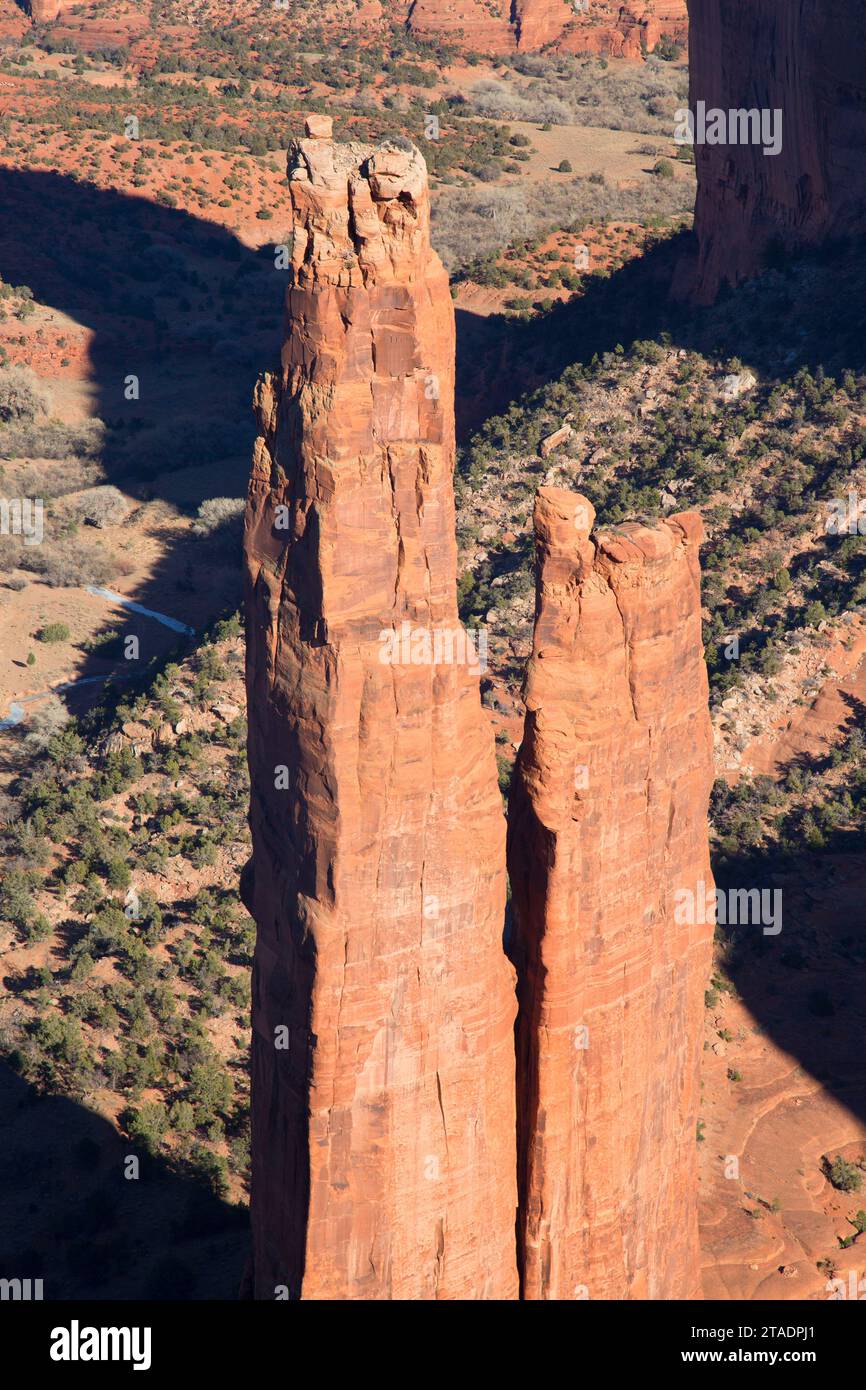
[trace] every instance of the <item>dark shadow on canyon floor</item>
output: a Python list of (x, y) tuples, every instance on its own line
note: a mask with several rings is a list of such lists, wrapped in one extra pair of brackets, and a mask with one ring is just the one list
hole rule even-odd
[(717, 940), (723, 942), (723, 971), (764, 1033), (866, 1125), (866, 1054), (862, 1045), (866, 1030), (866, 914), (863, 903), (863, 886), (866, 881), (866, 845), (862, 833), (842, 835), (826, 851), (798, 856), (745, 855), (716, 868), (717, 885), (724, 890), (759, 888), (767, 894), (777, 893), (781, 930), (766, 933), (760, 923), (717, 929)]
[[(247, 1210), (227, 1204), (198, 1179), (174, 1170), (121, 1135), (106, 1121), (73, 1099), (35, 1090), (4, 1062), (0, 1062), (0, 1279), (42, 1279), (44, 1299), (236, 1299), (240, 1291), (249, 1244)], [(138, 1177), (130, 1177), (130, 1157), (138, 1157)]]

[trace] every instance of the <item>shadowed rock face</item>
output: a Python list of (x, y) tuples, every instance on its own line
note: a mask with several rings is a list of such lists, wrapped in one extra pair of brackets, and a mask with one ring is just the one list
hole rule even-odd
[(519, 977), (518, 1068), (519, 1241), (524, 1295), (527, 1299), (618, 1298), (681, 1299), (700, 1296), (696, 1206), (696, 1125), (703, 993), (710, 965), (712, 924), (683, 922), (678, 891), (711, 887), (706, 810), (712, 781), (712, 746), (700, 622), (698, 550), (702, 523), (693, 513), (674, 516), (656, 526), (626, 525), (590, 536), (594, 509), (579, 495), (547, 487), (538, 493), (535, 515), (538, 567), (534, 644), (526, 681), (527, 724), (512, 786), (507, 847), (515, 923), (512, 950)]
[(758, 269), (771, 242), (793, 250), (866, 229), (866, 172), (862, 155), (866, 139), (866, 34), (862, 6), (838, 0), (690, 0), (690, 107), (703, 100), (709, 108), (782, 110), (782, 149), (778, 155), (765, 155), (760, 144), (697, 145), (695, 150), (698, 180), (695, 227), (699, 246), (698, 266), (682, 284), (700, 302), (711, 302), (724, 282), (734, 284)]
[(282, 371), (257, 389), (258, 434), (250, 486), (245, 541), (252, 862), (245, 876), (244, 895), (258, 925), (253, 988), (253, 1224), (255, 1293), (266, 1299), (284, 1284), (292, 1297), (353, 1299), (511, 1298), (516, 1297), (513, 1055), (514, 984), (500, 941), (504, 908), (504, 828), (491, 732), (482, 715), (474, 651), (463, 647), (455, 596), (456, 552), (452, 483), (454, 322), (446, 275), (429, 242), (426, 168), (415, 147), (334, 146), (327, 119), (313, 116), (289, 159), (293, 238)]

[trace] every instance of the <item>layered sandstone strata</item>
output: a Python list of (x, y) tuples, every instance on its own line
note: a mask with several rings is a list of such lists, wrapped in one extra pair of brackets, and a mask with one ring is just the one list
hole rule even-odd
[(426, 166), (408, 141), (370, 149), (332, 144), (328, 120), (315, 116), (289, 158), (292, 240), (282, 368), (257, 389), (258, 435), (250, 484), (245, 539), (252, 859), (243, 890), (258, 927), (253, 980), (253, 1219), (255, 1295), (351, 1299), (511, 1298), (516, 1296), (513, 1049), (514, 981), (501, 944), (504, 903), (504, 828), (491, 733), (480, 708), (477, 650), (465, 640), (457, 615), (453, 459), (454, 318), (446, 275), (430, 244)]
[(409, 29), (420, 37), (430, 39), (440, 38), (449, 43), (454, 43), (471, 52), (502, 54), (515, 51), (515, 33), (510, 17), (512, 0), (412, 0), (407, 9), (407, 21)]
[(735, 284), (759, 268), (771, 243), (794, 250), (863, 230), (866, 225), (866, 175), (862, 153), (866, 139), (866, 33), (861, 6), (841, 0), (690, 0), (690, 107), (727, 112), (740, 109), (782, 113), (781, 151), (766, 155), (762, 143), (697, 144), (695, 149), (698, 183), (695, 224), (699, 250), (698, 266), (680, 285), (701, 302), (711, 302), (724, 282)]
[(712, 927), (687, 899), (710, 886), (706, 812), (712, 779), (712, 745), (701, 637), (698, 552), (702, 526), (697, 515), (681, 513), (655, 526), (631, 524), (592, 535), (593, 509), (581, 496), (548, 487), (538, 493), (535, 515), (538, 567), (534, 644), (526, 680), (526, 728), (512, 786), (508, 841), (514, 920), (511, 949), (519, 974), (518, 1066), (519, 1240), (524, 1296), (529, 1299), (683, 1299), (700, 1295), (696, 1207), (696, 1129), (703, 992), (710, 965)]

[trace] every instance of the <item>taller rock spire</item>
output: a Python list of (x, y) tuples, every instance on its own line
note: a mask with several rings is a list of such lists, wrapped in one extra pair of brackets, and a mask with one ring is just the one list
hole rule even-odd
[(698, 554), (702, 523), (695, 514), (679, 514), (655, 526), (631, 524), (592, 534), (593, 508), (581, 495), (547, 487), (538, 493), (535, 516), (538, 569), (534, 643), (526, 681), (526, 729), (514, 776), (509, 817), (508, 856), (515, 919), (512, 951), (519, 973), (518, 1065), (519, 1243), (524, 1297), (528, 1299), (684, 1299), (700, 1296), (696, 1194), (696, 1130), (703, 993), (710, 965), (713, 914), (704, 911), (711, 886), (706, 807), (712, 780), (712, 745), (701, 635)]
[(407, 141), (375, 149), (331, 143), (329, 121), (313, 116), (289, 156), (292, 244), (282, 371), (257, 388), (258, 436), (250, 485), (245, 540), (252, 857), (244, 893), (258, 926), (253, 985), (253, 1223), (255, 1296), (353, 1299), (511, 1298), (516, 1297), (512, 971), (503, 954), (504, 831), (492, 736), (481, 711), (478, 676), (483, 651), (463, 632), (457, 616), (453, 465), (454, 316), (445, 272), (430, 244), (425, 161)]

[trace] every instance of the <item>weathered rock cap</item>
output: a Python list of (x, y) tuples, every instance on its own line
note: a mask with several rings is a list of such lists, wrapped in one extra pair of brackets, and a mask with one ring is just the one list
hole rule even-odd
[(586, 539), (593, 529), (596, 515), (594, 507), (584, 495), (567, 489), (549, 486), (540, 488), (536, 494), (534, 521), (536, 536), (553, 548), (573, 548), (576, 538)]
[(705, 537), (703, 521), (698, 512), (681, 512), (657, 521), (628, 521), (611, 528), (593, 531), (596, 515), (593, 505), (582, 494), (558, 487), (542, 487), (537, 491), (533, 518), (537, 550), (545, 580), (555, 582), (574, 572), (595, 568), (608, 573), (613, 565), (643, 565), (667, 559), (682, 547), (699, 546)]
[(384, 202), (396, 199), (415, 204), (426, 200), (428, 183), (426, 163), (419, 149), (405, 137), (388, 138), (375, 148), (358, 141), (336, 142), (332, 139), (333, 123), (332, 118), (312, 113), (305, 116), (305, 137), (290, 142), (287, 161), (287, 176), (292, 183), (310, 183), (318, 188), (340, 191), (350, 187), (355, 195), (365, 186), (374, 202)]
[(427, 171), (424, 159), (417, 147), (407, 140), (398, 137), (384, 142), (368, 159), (367, 173), (373, 197), (378, 201), (408, 196), (412, 201), (417, 202), (424, 196), (427, 186)]
[(331, 117), (314, 113), (308, 113), (305, 117), (305, 134), (308, 138), (317, 139), (333, 139), (333, 121)]

